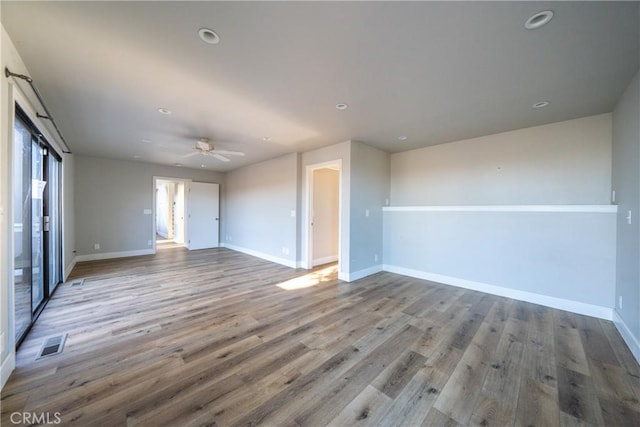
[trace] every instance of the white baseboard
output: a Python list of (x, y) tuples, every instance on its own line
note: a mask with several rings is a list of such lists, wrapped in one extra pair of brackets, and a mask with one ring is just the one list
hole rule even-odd
[(143, 250), (126, 251), (118, 252), (101, 253), (82, 255), (77, 255), (74, 262), (80, 262), (100, 260), (129, 257), (147, 255), (155, 254), (153, 249), (145, 249)]
[(15, 367), (15, 352), (11, 351), (2, 363), (0, 369), (0, 390), (3, 388)]
[(343, 281), (350, 282), (355, 281), (374, 274), (383, 271), (383, 265), (376, 265), (371, 267), (351, 273), (339, 272), (338, 278)]
[(638, 363), (640, 363), (640, 341), (634, 335), (629, 328), (617, 311), (618, 310), (613, 310), (613, 321), (616, 327)]
[(468, 289), (519, 300), (576, 313), (613, 321), (613, 308), (590, 304), (519, 290), (453, 277), (390, 265), (385, 264), (382, 270), (394, 273), (422, 279)]
[(329, 263), (338, 261), (338, 255), (331, 255), (333, 256), (329, 256), (316, 259), (313, 260), (312, 263), (313, 266), (323, 265)]
[(291, 268), (297, 268), (298, 263), (294, 260), (290, 260), (250, 249), (237, 246), (227, 243), (222, 243), (221, 246), (226, 248), (240, 252), (263, 259), (272, 262), (279, 264), (284, 265)]
[(74, 257), (70, 263), (65, 267), (64, 276), (63, 282), (64, 281), (65, 282), (68, 280), (67, 279), (75, 266), (77, 261), (77, 257), (74, 256)]

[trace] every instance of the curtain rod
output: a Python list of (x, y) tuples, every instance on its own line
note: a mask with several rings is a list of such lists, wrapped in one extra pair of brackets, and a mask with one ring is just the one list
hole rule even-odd
[(30, 86), (43, 108), (45, 112), (45, 115), (42, 115), (36, 112), (37, 117), (43, 119), (49, 120), (53, 125), (59, 136), (64, 146), (63, 149), (63, 153), (68, 154), (72, 154), (72, 153), (65, 139), (57, 125), (53, 117), (47, 108), (40, 94), (35, 86), (31, 77), (24, 75), (11, 72), (6, 66), (5, 68), (5, 75), (7, 78), (11, 77), (15, 77), (24, 80), (29, 83)]

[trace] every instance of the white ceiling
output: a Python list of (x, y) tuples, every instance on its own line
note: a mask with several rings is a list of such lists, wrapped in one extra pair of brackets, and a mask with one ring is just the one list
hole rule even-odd
[[(74, 153), (96, 156), (167, 164), (182, 163), (186, 166), (225, 171), (290, 152), (301, 151), (352, 139), (394, 152), (611, 111), (640, 65), (640, 2), (110, 2), (1, 2), (1, 20)], [(209, 137), (219, 149), (245, 151), (246, 155), (224, 163), (212, 157), (187, 156), (199, 137)], [(545, 9), (554, 10), (554, 19), (540, 30), (525, 30), (524, 23), (532, 14)], [(196, 32), (203, 27), (214, 29), (222, 39), (218, 45), (203, 44)], [(549, 107), (535, 110), (530, 107), (537, 101), (550, 101)], [(350, 108), (340, 112), (334, 106), (344, 101)], [(173, 110), (171, 115), (158, 114), (159, 107)]]

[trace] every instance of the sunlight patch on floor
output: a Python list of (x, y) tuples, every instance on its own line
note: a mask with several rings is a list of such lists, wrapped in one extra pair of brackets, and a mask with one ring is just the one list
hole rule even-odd
[(302, 276), (294, 278), (276, 285), (282, 289), (287, 290), (293, 290), (302, 289), (318, 285), (323, 282), (327, 282), (335, 278), (338, 267), (337, 265), (331, 265), (331, 266), (317, 270)]

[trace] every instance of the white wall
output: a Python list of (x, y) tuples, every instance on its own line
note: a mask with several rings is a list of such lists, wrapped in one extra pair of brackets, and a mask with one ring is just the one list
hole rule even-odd
[[(615, 207), (600, 206), (577, 213), (565, 205), (609, 205), (611, 162), (611, 114), (605, 114), (395, 154), (391, 155), (391, 201), (393, 206), (405, 205), (407, 209), (386, 208), (384, 219), (385, 269), (532, 301), (602, 317), (611, 317), (615, 291)], [(518, 205), (510, 212), (469, 210), (478, 205)], [(527, 212), (523, 205), (548, 205), (548, 212)], [(422, 205), (442, 205), (450, 211), (435, 211), (431, 208), (418, 209)]]
[[(73, 241), (75, 232), (73, 218), (74, 191), (73, 180), (68, 179), (73, 172), (74, 160), (73, 155), (64, 155), (58, 136), (49, 121), (41, 121), (36, 114), (44, 111), (27, 83), (21, 80), (5, 77), (3, 72), (0, 78), (0, 208), (2, 212), (0, 218), (0, 386), (4, 384), (13, 369), (15, 361), (13, 278), (13, 232), (12, 221), (13, 203), (11, 195), (12, 191), (12, 159), (14, 106), (17, 101), (28, 116), (58, 153), (62, 155), (63, 239), (63, 263), (66, 271), (73, 263)], [(0, 71), (7, 67), (14, 73), (30, 75), (7, 33), (2, 26), (0, 37)]]
[(396, 205), (464, 205), (523, 204), (603, 204), (610, 203), (611, 177), (611, 114), (594, 116), (456, 142), (391, 155), (391, 204)]
[(339, 242), (338, 238), (339, 226), (339, 171), (335, 169), (324, 168), (313, 171), (313, 211), (312, 215), (313, 227), (313, 265), (320, 265), (330, 262), (337, 261), (338, 257)]
[[(638, 73), (628, 87), (619, 101), (613, 113), (613, 170), (612, 179), (618, 205), (617, 226), (617, 244), (616, 299), (617, 323), (622, 334), (639, 361), (640, 359), (640, 211), (640, 73)], [(631, 210), (631, 225), (626, 219)], [(622, 306), (619, 305), (622, 298)]]
[[(9, 287), (11, 282), (9, 252), (10, 254), (8, 214), (11, 210), (10, 203), (10, 189), (9, 182), (10, 170), (9, 161), (10, 157), (9, 143), (11, 139), (10, 133), (8, 105), (9, 104), (8, 85), (4, 80), (0, 84), (0, 362), (1, 366), (0, 373), (0, 389), (4, 385), (15, 364), (15, 356), (11, 349), (12, 341), (8, 339), (11, 333), (9, 321), (13, 308), (12, 296), (9, 292)], [(5, 35), (5, 31), (2, 26), (0, 37), (0, 61), (4, 67)]]
[[(153, 216), (143, 211), (153, 209), (154, 176), (187, 179), (195, 181), (224, 184), (224, 175), (216, 172), (143, 163), (82, 156), (76, 156), (75, 169), (75, 197), (76, 247), (77, 255), (82, 259), (139, 253), (153, 250), (148, 241), (155, 241), (155, 232), (153, 228)], [(94, 243), (100, 244), (100, 250), (94, 250)]]
[(225, 206), (226, 228), (221, 240), (225, 246), (269, 259), (290, 266), (295, 266), (297, 258), (297, 204), (298, 182), (298, 155), (294, 153), (270, 160), (231, 171), (226, 174)]

